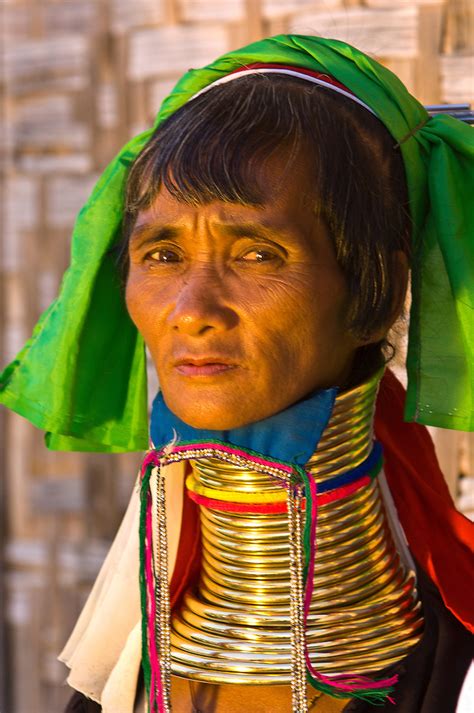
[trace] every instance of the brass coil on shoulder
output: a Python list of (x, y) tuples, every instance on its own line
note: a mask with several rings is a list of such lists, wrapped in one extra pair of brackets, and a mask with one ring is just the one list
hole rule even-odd
[[(173, 615), (171, 638), (171, 670), (174, 675), (211, 683), (258, 684), (289, 684), (291, 680), (291, 634), (289, 622), (290, 599), (288, 521), (285, 515), (231, 513), (200, 506), (203, 552), (201, 576), (197, 590), (186, 593), (180, 610)], [(423, 628), (423, 619), (414, 576), (402, 561), (397, 551), (378, 483), (374, 480), (370, 485), (340, 500), (320, 506), (318, 510), (314, 588), (307, 624), (306, 635), (310, 657), (317, 670), (325, 674), (345, 673), (372, 674), (401, 659), (419, 642)], [(369, 455), (372, 442), (372, 421), (379, 374), (368, 382), (337, 397), (331, 418), (315, 453), (307, 465), (319, 483), (355, 467)], [(205, 487), (229, 492), (256, 493), (280, 491), (281, 485), (269, 476), (210, 458), (193, 462), (194, 478)]]

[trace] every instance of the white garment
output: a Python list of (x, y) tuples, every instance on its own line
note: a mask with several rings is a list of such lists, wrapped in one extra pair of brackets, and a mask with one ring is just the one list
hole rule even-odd
[[(67, 681), (70, 686), (101, 705), (104, 713), (137, 713), (144, 710), (144, 701), (134, 710), (137, 682), (141, 661), (141, 621), (139, 577), (139, 486), (137, 481), (127, 511), (82, 612), (70, 637), (59, 657), (71, 670)], [(175, 463), (166, 467), (166, 485), (169, 573), (171, 577), (175, 565), (181, 528), (185, 463)], [(155, 491), (152, 475), (151, 492)]]

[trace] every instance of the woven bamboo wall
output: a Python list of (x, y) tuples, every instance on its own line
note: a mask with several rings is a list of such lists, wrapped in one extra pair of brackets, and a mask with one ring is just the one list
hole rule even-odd
[[(3, 0), (1, 7), (2, 54), (0, 140), (2, 159), (0, 207), (2, 215), (0, 352), (3, 365), (13, 357), (28, 336), (39, 315), (55, 295), (68, 258), (70, 233), (74, 218), (102, 169), (128, 137), (150, 124), (162, 99), (183, 71), (206, 63), (222, 52), (265, 35), (288, 31), (322, 34), (347, 40), (371, 53), (395, 71), (424, 103), (474, 100), (473, 6), (466, 0), (446, 1), (339, 0)], [(0, 678), (7, 682), (1, 690), (0, 709), (6, 713), (60, 713), (70, 692), (64, 685), (65, 671), (56, 659), (90, 587), (119, 522), (132, 487), (138, 461), (137, 456), (105, 456), (50, 453), (44, 447), (41, 434), (17, 416), (2, 412), (0, 426), (2, 495), (1, 559), (3, 571)], [(472, 442), (444, 436), (443, 457), (452, 474), (457, 475), (462, 460), (467, 475), (472, 466)]]

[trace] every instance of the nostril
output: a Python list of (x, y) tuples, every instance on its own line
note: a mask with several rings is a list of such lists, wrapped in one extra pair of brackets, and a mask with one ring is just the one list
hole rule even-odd
[(168, 324), (176, 331), (192, 335), (200, 335), (212, 330), (227, 330), (235, 326), (238, 321), (236, 312), (218, 296), (214, 296), (209, 289), (206, 295), (202, 293), (197, 297), (183, 291), (169, 314)]

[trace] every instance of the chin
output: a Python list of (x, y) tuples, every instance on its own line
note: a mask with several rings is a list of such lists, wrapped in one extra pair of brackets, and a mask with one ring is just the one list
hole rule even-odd
[(204, 400), (197, 402), (189, 397), (184, 404), (180, 399), (167, 397), (163, 390), (163, 395), (169, 409), (180, 419), (185, 423), (193, 428), (211, 430), (229, 430), (243, 426), (255, 421), (265, 418), (265, 414), (260, 415), (248, 413), (243, 413), (238, 402), (223, 404), (220, 408), (216, 403), (215, 398), (209, 403)]
[(179, 418), (188, 425), (197, 429), (214, 430), (230, 430), (245, 425), (249, 422), (235, 417), (235, 414), (224, 414), (209, 412), (205, 413), (200, 411), (196, 412), (187, 410), (183, 413), (176, 412), (172, 409)]

